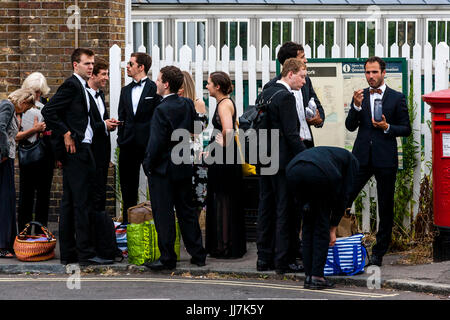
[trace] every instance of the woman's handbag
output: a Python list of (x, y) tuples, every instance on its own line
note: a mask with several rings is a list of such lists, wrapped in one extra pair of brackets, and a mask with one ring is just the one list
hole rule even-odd
[(237, 121), (236, 120), (236, 125), (237, 131), (236, 129), (235, 139), (240, 157), (242, 165), (242, 172), (244, 177), (249, 176), (256, 175), (256, 166), (250, 164), (246, 162), (244, 156), (242, 152), (242, 148), (240, 143), (239, 136), (238, 131), (239, 133), (239, 125)]
[(18, 150), (19, 166), (27, 166), (32, 165), (38, 163), (44, 159), (45, 155), (45, 150), (43, 141), (39, 137), (34, 143), (28, 144), (19, 144)]
[[(48, 229), (38, 222), (31, 221), (27, 224), (22, 232), (15, 238), (14, 247), (15, 254), (18, 260), (23, 261), (43, 261), (48, 260), (53, 258), (55, 254), (54, 250), (56, 245), (56, 238)], [(40, 227), (43, 232), (41, 235), (33, 236), (26, 234), (32, 225)]]
[(334, 246), (329, 248), (326, 262), (324, 270), (324, 276), (341, 275), (345, 275), (349, 276), (364, 272), (365, 263), (367, 255), (367, 251), (362, 242), (363, 234), (356, 234), (349, 237), (338, 238)]

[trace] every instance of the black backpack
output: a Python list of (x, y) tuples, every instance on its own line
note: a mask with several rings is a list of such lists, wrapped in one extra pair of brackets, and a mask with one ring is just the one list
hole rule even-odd
[(256, 163), (249, 158), (250, 150), (250, 143), (254, 141), (256, 142), (259, 148), (258, 133), (259, 129), (270, 129), (270, 121), (267, 112), (268, 108), (272, 102), (272, 99), (279, 93), (286, 90), (280, 89), (267, 99), (264, 99), (264, 89), (258, 97), (256, 101), (255, 105), (250, 105), (244, 113), (239, 118), (239, 129), (244, 132), (243, 138), (244, 140), (240, 143), (244, 145), (245, 153), (245, 161), (250, 164), (260, 166), (259, 156)]

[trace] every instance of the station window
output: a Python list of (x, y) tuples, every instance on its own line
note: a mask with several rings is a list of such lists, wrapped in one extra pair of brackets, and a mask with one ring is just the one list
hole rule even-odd
[(231, 61), (235, 59), (235, 49), (238, 45), (242, 48), (243, 56), (243, 60), (247, 60), (248, 34), (248, 21), (237, 20), (229, 21), (219, 20), (219, 56), (222, 60), (222, 47), (226, 44), (229, 48), (230, 52), (229, 56)]
[(271, 54), (271, 59), (276, 61), (276, 48), (284, 43), (288, 41), (292, 41), (293, 37), (293, 22), (288, 20), (271, 21), (263, 20), (261, 22), (261, 47), (266, 45), (270, 48)]
[(192, 51), (192, 59), (195, 60), (196, 50), (197, 45), (202, 46), (203, 50), (203, 54), (204, 60), (206, 57), (206, 30), (207, 24), (206, 20), (200, 20), (196, 21), (176, 21), (176, 51), (179, 57), (179, 52), (182, 46), (186, 45), (190, 47)]
[(347, 20), (346, 25), (346, 45), (352, 44), (355, 49), (355, 57), (361, 57), (361, 49), (362, 45), (367, 44), (369, 51), (369, 56), (374, 56), (375, 54), (377, 22), (374, 20)]
[(304, 23), (304, 44), (310, 46), (311, 50), (311, 58), (318, 58), (318, 48), (321, 44), (325, 46), (325, 57), (331, 57), (332, 49), (335, 43), (335, 21), (329, 21), (323, 20), (319, 21), (313, 20), (306, 20)]
[(150, 55), (152, 55), (152, 51), (153, 45), (157, 45), (159, 47), (160, 55), (162, 55), (163, 45), (163, 21), (137, 21), (133, 23), (133, 49), (136, 53), (141, 45), (142, 45), (146, 48), (146, 52)]
[(410, 47), (410, 57), (414, 56), (413, 55), (413, 48), (416, 43), (416, 32), (417, 24), (415, 20), (406, 20), (396, 21), (390, 20), (392, 21), (387, 21), (387, 29), (388, 49), (387, 47), (388, 57), (392, 56), (391, 55), (391, 47), (395, 42), (399, 47), (399, 56), (402, 57), (402, 47), (406, 42)]

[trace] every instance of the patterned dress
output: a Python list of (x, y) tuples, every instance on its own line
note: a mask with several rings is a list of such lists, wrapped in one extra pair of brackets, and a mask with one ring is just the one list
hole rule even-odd
[(192, 180), (193, 192), (193, 205), (197, 210), (199, 214), (203, 208), (204, 208), (206, 204), (207, 184), (207, 167), (201, 164), (199, 164), (193, 159), (198, 159), (202, 151), (203, 153), (203, 131), (206, 127), (208, 123), (208, 119), (206, 114), (197, 113), (196, 121), (200, 121), (202, 125), (202, 133), (193, 136), (191, 142), (191, 159), (194, 163), (194, 172)]

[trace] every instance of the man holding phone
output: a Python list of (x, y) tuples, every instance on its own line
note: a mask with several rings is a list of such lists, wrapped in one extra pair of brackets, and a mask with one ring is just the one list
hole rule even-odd
[[(374, 175), (377, 183), (377, 192), (380, 221), (376, 239), (376, 244), (373, 248), (370, 264), (381, 266), (382, 258), (387, 251), (390, 244), (394, 212), (394, 198), (396, 175), (398, 167), (397, 137), (405, 137), (411, 135), (411, 126), (405, 95), (386, 86), (384, 79), (386, 72), (386, 64), (380, 57), (372, 57), (365, 61), (365, 76), (370, 87), (355, 91), (349, 112), (345, 122), (346, 128), (350, 131), (359, 130), (353, 148), (352, 152), (359, 161), (360, 167), (352, 189), (347, 208), (351, 207), (352, 203), (370, 178)], [(382, 112), (379, 118), (380, 108)]]

